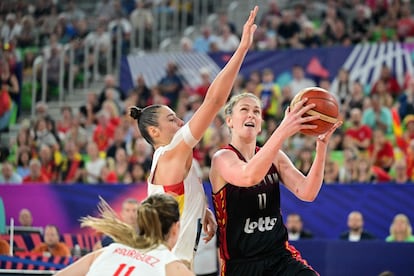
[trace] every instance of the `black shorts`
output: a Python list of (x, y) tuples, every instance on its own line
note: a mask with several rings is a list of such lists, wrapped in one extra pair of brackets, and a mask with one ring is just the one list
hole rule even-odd
[(289, 249), (284, 249), (281, 253), (280, 251), (276, 254), (260, 258), (256, 258), (232, 261), (234, 260), (227, 261), (222, 271), (222, 276), (319, 276), (319, 274), (310, 267), (301, 257), (299, 252), (293, 247), (289, 246)]

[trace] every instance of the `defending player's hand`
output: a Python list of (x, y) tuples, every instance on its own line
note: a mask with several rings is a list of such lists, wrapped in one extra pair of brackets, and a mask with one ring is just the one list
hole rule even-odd
[(213, 237), (216, 232), (217, 226), (217, 224), (214, 216), (212, 212), (207, 207), (204, 219), (203, 228), (204, 233), (205, 231), (206, 236), (204, 239), (205, 243), (209, 242)]
[(255, 6), (253, 10), (250, 11), (250, 13), (249, 17), (243, 27), (243, 32), (241, 37), (240, 46), (240, 47), (244, 47), (247, 51), (250, 48), (253, 41), (254, 34), (255, 30), (256, 32), (257, 26), (254, 22), (256, 16), (258, 11), (258, 6)]

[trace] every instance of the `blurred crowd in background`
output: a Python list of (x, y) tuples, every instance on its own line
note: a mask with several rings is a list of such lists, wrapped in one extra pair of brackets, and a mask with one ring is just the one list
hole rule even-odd
[[(136, 76), (135, 86), (126, 92), (121, 89), (115, 73), (107, 71), (105, 54), (93, 55), (91, 51), (84, 53), (84, 45), (97, 45), (100, 53), (115, 49), (116, 37), (113, 32), (121, 25), (123, 41), (122, 50), (124, 54), (132, 50), (130, 36), (143, 37), (143, 50), (157, 52), (159, 48), (151, 37), (156, 29), (156, 13), (167, 11), (185, 17), (188, 25), (193, 24), (191, 1), (131, 1), (111, 0), (95, 1), (92, 16), (84, 10), (80, 1), (1, 1), (0, 6), (0, 38), (2, 47), (0, 54), (1, 91), (0, 96), (0, 130), (4, 133), (8, 131), (12, 118), (21, 125), (17, 134), (7, 145), (2, 145), (0, 183), (18, 184), (23, 183), (43, 183), (47, 184), (76, 183), (94, 184), (107, 183), (139, 184), (145, 181), (151, 165), (152, 149), (141, 136), (134, 121), (129, 117), (128, 109), (131, 105), (144, 106), (155, 103), (168, 104), (174, 108), (179, 117), (188, 120), (201, 103), (212, 80), (209, 69), (200, 70), (201, 84), (192, 88), (180, 78), (180, 68), (172, 62), (168, 63), (165, 75), (156, 85), (149, 87), (142, 75)], [(246, 92), (254, 93), (262, 99), (264, 122), (258, 145), (263, 144), (277, 126), (293, 96), (307, 86), (321, 86), (336, 96), (340, 105), (341, 118), (345, 123), (332, 139), (325, 171), (325, 183), (371, 183), (390, 182), (400, 184), (414, 182), (414, 76), (397, 77), (390, 67), (385, 64), (381, 66), (379, 78), (371, 85), (349, 80), (349, 71), (342, 69), (337, 73), (338, 86), (334, 91), (328, 78), (315, 80), (307, 76), (305, 68), (296, 64), (291, 69), (292, 80), (282, 86), (277, 83), (271, 68), (256, 71), (247, 76), (240, 76), (234, 86), (232, 94)], [(406, 42), (414, 41), (414, 21), (412, 2), (401, 0), (334, 0), (328, 1), (269, 1), (259, 19), (253, 50), (266, 50), (354, 45), (359, 43)], [(180, 52), (231, 52), (237, 48), (241, 29), (230, 17), (226, 9), (218, 9), (217, 20), (200, 25), (193, 36), (181, 35), (177, 45)], [(58, 96), (60, 53), (68, 43), (74, 48), (75, 82), (82, 83), (82, 79), (95, 77), (103, 81), (103, 88), (98, 91), (91, 89), (85, 94), (84, 104), (79, 109), (68, 105), (62, 106), (59, 118), (49, 114), (50, 101)], [(200, 177), (208, 181), (208, 171), (212, 154), (228, 142), (228, 132), (223, 115), (219, 115), (193, 153), (200, 166)], [(297, 134), (285, 144), (285, 149), (300, 170), (306, 174), (312, 163), (314, 137)], [(47, 63), (48, 88), (46, 100), (37, 99), (34, 117), (26, 114), (30, 107), (31, 75), (41, 75), (33, 70), (32, 64), (38, 55), (42, 55)], [(99, 58), (99, 70), (85, 75), (84, 66), (91, 67), (95, 58)], [(69, 66), (67, 57), (62, 66)]]

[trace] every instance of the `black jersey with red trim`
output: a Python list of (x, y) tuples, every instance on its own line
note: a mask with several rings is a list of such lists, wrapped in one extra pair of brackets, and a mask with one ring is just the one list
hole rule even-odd
[[(269, 255), (284, 247), (288, 238), (287, 234), (287, 230), (283, 222), (280, 209), (280, 200), (279, 177), (276, 167), (272, 164), (263, 180), (259, 183), (251, 187), (238, 187), (228, 182), (219, 192), (213, 194), (213, 199), (218, 227), (218, 235), (221, 253), (221, 257), (225, 260), (240, 260)], [(223, 148), (235, 152), (241, 160), (246, 161), (239, 151), (230, 145)], [(261, 148), (257, 147), (256, 152)]]

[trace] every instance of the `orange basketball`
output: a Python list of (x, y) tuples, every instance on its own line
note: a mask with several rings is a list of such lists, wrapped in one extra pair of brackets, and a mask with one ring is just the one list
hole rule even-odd
[(320, 115), (320, 119), (309, 122), (309, 124), (317, 125), (317, 128), (313, 129), (309, 129), (301, 130), (301, 133), (308, 135), (316, 136), (322, 134), (326, 132), (338, 121), (339, 111), (339, 107), (338, 103), (336, 99), (331, 93), (324, 89), (319, 87), (309, 87), (300, 91), (292, 100), (290, 105), (292, 109), (302, 98), (309, 98), (305, 105), (313, 103), (317, 106), (310, 110), (304, 116)]

